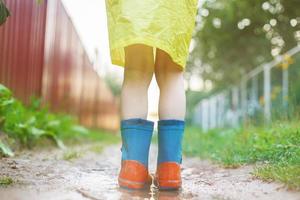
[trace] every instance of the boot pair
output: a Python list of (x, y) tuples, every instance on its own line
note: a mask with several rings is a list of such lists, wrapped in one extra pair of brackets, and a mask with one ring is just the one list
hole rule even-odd
[[(122, 160), (120, 173), (118, 178), (119, 186), (130, 189), (140, 189), (144, 188), (150, 184), (152, 180), (148, 170), (148, 161), (150, 145), (153, 132), (154, 122), (145, 119), (137, 118), (121, 120), (122, 152)], [(181, 188), (181, 170), (180, 165), (182, 161), (181, 149), (181, 145), (184, 129), (184, 121), (180, 120), (171, 119), (169, 120), (158, 120), (158, 150), (157, 167), (155, 177), (155, 182), (160, 190), (175, 190)]]

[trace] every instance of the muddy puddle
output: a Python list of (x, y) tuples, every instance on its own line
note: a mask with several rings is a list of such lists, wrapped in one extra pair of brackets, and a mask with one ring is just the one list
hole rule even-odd
[[(37, 152), (23, 152), (21, 155), (14, 158), (2, 158), (0, 161), (0, 177), (11, 177), (14, 183), (6, 187), (0, 187), (0, 200), (38, 200), (42, 199), (57, 200), (100, 200), (111, 199), (122, 200), (133, 199), (152, 200), (156, 199), (165, 200), (201, 199), (232, 200), (250, 199), (295, 200), (300, 200), (300, 193), (286, 190), (280, 183), (267, 183), (256, 179), (251, 176), (252, 166), (247, 166), (236, 169), (224, 169), (207, 161), (202, 161), (195, 158), (185, 158), (183, 164), (183, 189), (176, 192), (161, 192), (153, 185), (148, 189), (140, 191), (132, 191), (118, 188), (117, 179), (120, 161), (120, 145), (106, 147), (102, 153), (97, 153), (88, 146), (78, 147), (77, 149), (73, 149), (67, 153), (56, 149)], [(150, 171), (154, 173), (157, 148), (151, 146)]]

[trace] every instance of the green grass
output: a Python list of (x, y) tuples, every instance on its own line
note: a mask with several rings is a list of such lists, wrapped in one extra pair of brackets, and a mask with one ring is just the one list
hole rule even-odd
[(62, 134), (60, 138), (64, 141), (64, 143), (68, 145), (69, 146), (85, 143), (101, 142), (101, 145), (108, 144), (114, 144), (120, 142), (120, 135), (103, 130), (97, 129), (87, 129), (87, 130), (85, 133), (75, 134), (71, 132), (66, 132), (63, 134)]
[(96, 144), (92, 146), (88, 149), (91, 151), (95, 153), (101, 153), (103, 150), (104, 146), (101, 144)]
[(63, 135), (62, 139), (67, 146), (72, 148), (67, 149), (64, 153), (63, 155), (63, 159), (69, 161), (77, 159), (83, 156), (85, 152), (81, 149), (82, 150), (76, 150), (76, 146), (82, 144), (89, 144), (89, 148), (86, 150), (96, 153), (101, 153), (106, 145), (119, 143), (120, 141), (120, 136), (115, 134), (110, 133), (102, 130), (89, 130), (88, 134), (86, 135), (68, 135), (70, 134)]
[(8, 186), (12, 184), (13, 184), (14, 181), (13, 180), (11, 177), (0, 177), (0, 187), (3, 186)]
[(70, 150), (66, 151), (63, 155), (63, 159), (68, 161), (80, 158), (82, 156), (82, 152), (80, 152), (73, 150)]
[(91, 130), (79, 125), (73, 117), (63, 114), (56, 114), (49, 112), (47, 108), (42, 106), (39, 99), (32, 99), (30, 106), (25, 106), (22, 102), (13, 97), (12, 91), (0, 84), (0, 155), (9, 156), (13, 156), (15, 150), (26, 148), (30, 149), (46, 141), (51, 141), (59, 147), (63, 149), (65, 148), (65, 144), (70, 145), (81, 143), (102, 141), (100, 142), (107, 144), (118, 142), (119, 138), (114, 134), (101, 130)]
[(273, 180), (279, 181), (284, 183), (290, 188), (300, 190), (300, 168), (299, 164), (297, 165), (291, 164), (284, 162), (280, 163), (263, 165), (265, 166), (256, 167), (253, 173), (256, 176), (266, 181), (275, 181)]
[(191, 156), (198, 156), (207, 159), (211, 159), (223, 164), (226, 167), (238, 167), (242, 165), (256, 163), (256, 166), (253, 174), (265, 180), (274, 180), (282, 182), (291, 188), (300, 190), (300, 125), (296, 122), (278, 122), (267, 128), (248, 127), (240, 130), (214, 130), (204, 133), (199, 129), (194, 127), (187, 127), (183, 146), (184, 154)]

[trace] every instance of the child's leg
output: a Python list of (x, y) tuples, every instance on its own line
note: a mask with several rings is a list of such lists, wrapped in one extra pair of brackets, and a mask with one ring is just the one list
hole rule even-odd
[(159, 49), (157, 49), (155, 65), (155, 76), (160, 90), (159, 105), (159, 119), (175, 119), (184, 120), (185, 116), (186, 108), (186, 99), (184, 87), (184, 83), (183, 72), (181, 68), (177, 64), (173, 62), (169, 55), (163, 51)]
[(173, 62), (169, 55), (161, 50), (158, 50), (156, 55), (155, 68), (155, 76), (160, 89), (159, 110), (158, 133), (158, 145), (157, 176), (157, 182), (160, 189), (177, 189), (181, 187), (181, 171), (180, 167), (181, 161), (181, 149), (185, 123), (184, 121), (186, 106), (186, 102), (184, 86), (183, 71), (178, 65)]
[(121, 95), (121, 119), (137, 118), (141, 118), (146, 119), (148, 110), (148, 89), (153, 75), (154, 69), (153, 48), (145, 45), (137, 44), (136, 45), (132, 45), (125, 48), (125, 67), (124, 78)]
[(122, 154), (122, 165), (118, 180), (120, 186), (132, 189), (139, 189), (144, 187), (149, 182), (148, 165), (148, 157), (154, 123), (146, 119), (147, 117), (147, 109), (148, 105), (147, 98), (148, 88), (152, 78), (154, 69), (153, 52), (152, 48), (144, 45), (132, 45), (125, 48), (125, 66), (124, 79), (121, 97), (121, 118)]

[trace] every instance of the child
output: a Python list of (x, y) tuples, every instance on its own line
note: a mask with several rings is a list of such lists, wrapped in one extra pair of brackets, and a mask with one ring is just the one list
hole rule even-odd
[(148, 157), (154, 122), (147, 119), (148, 98), (147, 94), (149, 85), (154, 74), (160, 90), (159, 105), (158, 138), (158, 154), (156, 176), (156, 183), (160, 189), (179, 189), (181, 185), (180, 165), (182, 161), (181, 154), (181, 144), (184, 130), (185, 106), (186, 102), (185, 95), (183, 74), (188, 53), (189, 44), (194, 26), (197, 9), (197, 0), (106, 0), (111, 55), (112, 63), (124, 67), (124, 78), (121, 95), (121, 113), (122, 159), (121, 168), (118, 180), (120, 186), (131, 189), (142, 189), (151, 181), (148, 170)]

